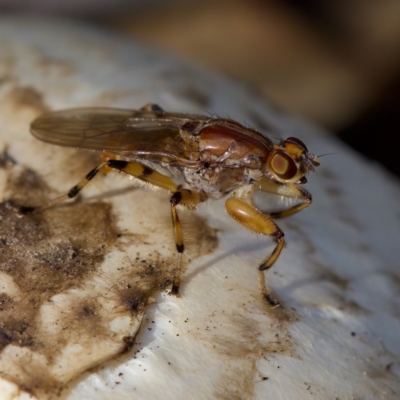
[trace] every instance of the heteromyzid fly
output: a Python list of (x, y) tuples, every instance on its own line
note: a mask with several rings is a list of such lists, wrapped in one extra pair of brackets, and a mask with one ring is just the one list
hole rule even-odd
[[(45, 113), (31, 123), (31, 132), (36, 138), (52, 144), (99, 151), (103, 153), (103, 161), (65, 194), (34, 210), (34, 212), (43, 211), (77, 195), (88, 182), (104, 167), (121, 171), (147, 184), (171, 191), (170, 202), (175, 241), (178, 256), (176, 270), (170, 294), (179, 295), (181, 260), (184, 249), (182, 230), (177, 210), (179, 205), (191, 210), (206, 200), (227, 197), (225, 204), (226, 211), (236, 222), (257, 233), (274, 237), (277, 242), (275, 249), (259, 266), (259, 283), (262, 296), (272, 307), (280, 304), (267, 293), (265, 286), (264, 272), (276, 262), (284, 245), (284, 234), (272, 219), (289, 216), (309, 206), (312, 201), (311, 195), (302, 187), (307, 181), (305, 175), (319, 165), (318, 157), (310, 153), (302, 141), (292, 136), (275, 144), (268, 138), (255, 130), (228, 119), (215, 118), (206, 116), (166, 112), (156, 105), (150, 104), (139, 110), (104, 108), (79, 108)], [(253, 191), (262, 191), (299, 200), (295, 206), (267, 215), (253, 205), (252, 198)], [(169, 176), (172, 169), (178, 179)]]

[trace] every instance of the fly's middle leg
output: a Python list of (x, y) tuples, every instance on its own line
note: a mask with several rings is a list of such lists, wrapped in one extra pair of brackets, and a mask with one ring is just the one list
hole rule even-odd
[(178, 255), (177, 266), (170, 294), (179, 297), (179, 290), (181, 270), (182, 257), (185, 247), (184, 248), (182, 229), (177, 210), (177, 206), (183, 206), (186, 208), (191, 210), (196, 208), (200, 203), (206, 200), (206, 196), (202, 193), (186, 189), (182, 189), (173, 193), (173, 194), (170, 200), (171, 208), (171, 212), (173, 227), (175, 242)]

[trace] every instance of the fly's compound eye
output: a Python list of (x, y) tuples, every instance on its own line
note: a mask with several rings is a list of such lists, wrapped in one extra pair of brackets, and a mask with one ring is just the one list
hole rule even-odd
[(296, 176), (298, 172), (298, 167), (292, 157), (283, 151), (277, 150), (272, 156), (269, 163), (269, 167), (272, 172), (281, 180), (290, 180)]

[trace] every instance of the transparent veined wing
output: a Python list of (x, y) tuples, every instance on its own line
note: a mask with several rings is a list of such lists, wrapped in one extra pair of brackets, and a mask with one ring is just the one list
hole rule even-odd
[(108, 152), (122, 155), (129, 158), (142, 158), (158, 160), (171, 161), (185, 158), (190, 150), (180, 134), (181, 127), (189, 122), (206, 122), (212, 118), (205, 116), (163, 112), (107, 108), (76, 108), (42, 114), (31, 123), (31, 133), (37, 138), (48, 143), (64, 146)]

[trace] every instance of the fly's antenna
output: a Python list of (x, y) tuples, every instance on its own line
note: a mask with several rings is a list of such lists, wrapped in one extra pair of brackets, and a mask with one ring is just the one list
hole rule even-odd
[(336, 155), (341, 153), (332, 152), (334, 153), (327, 153), (320, 155), (316, 156), (319, 158), (330, 155)]

